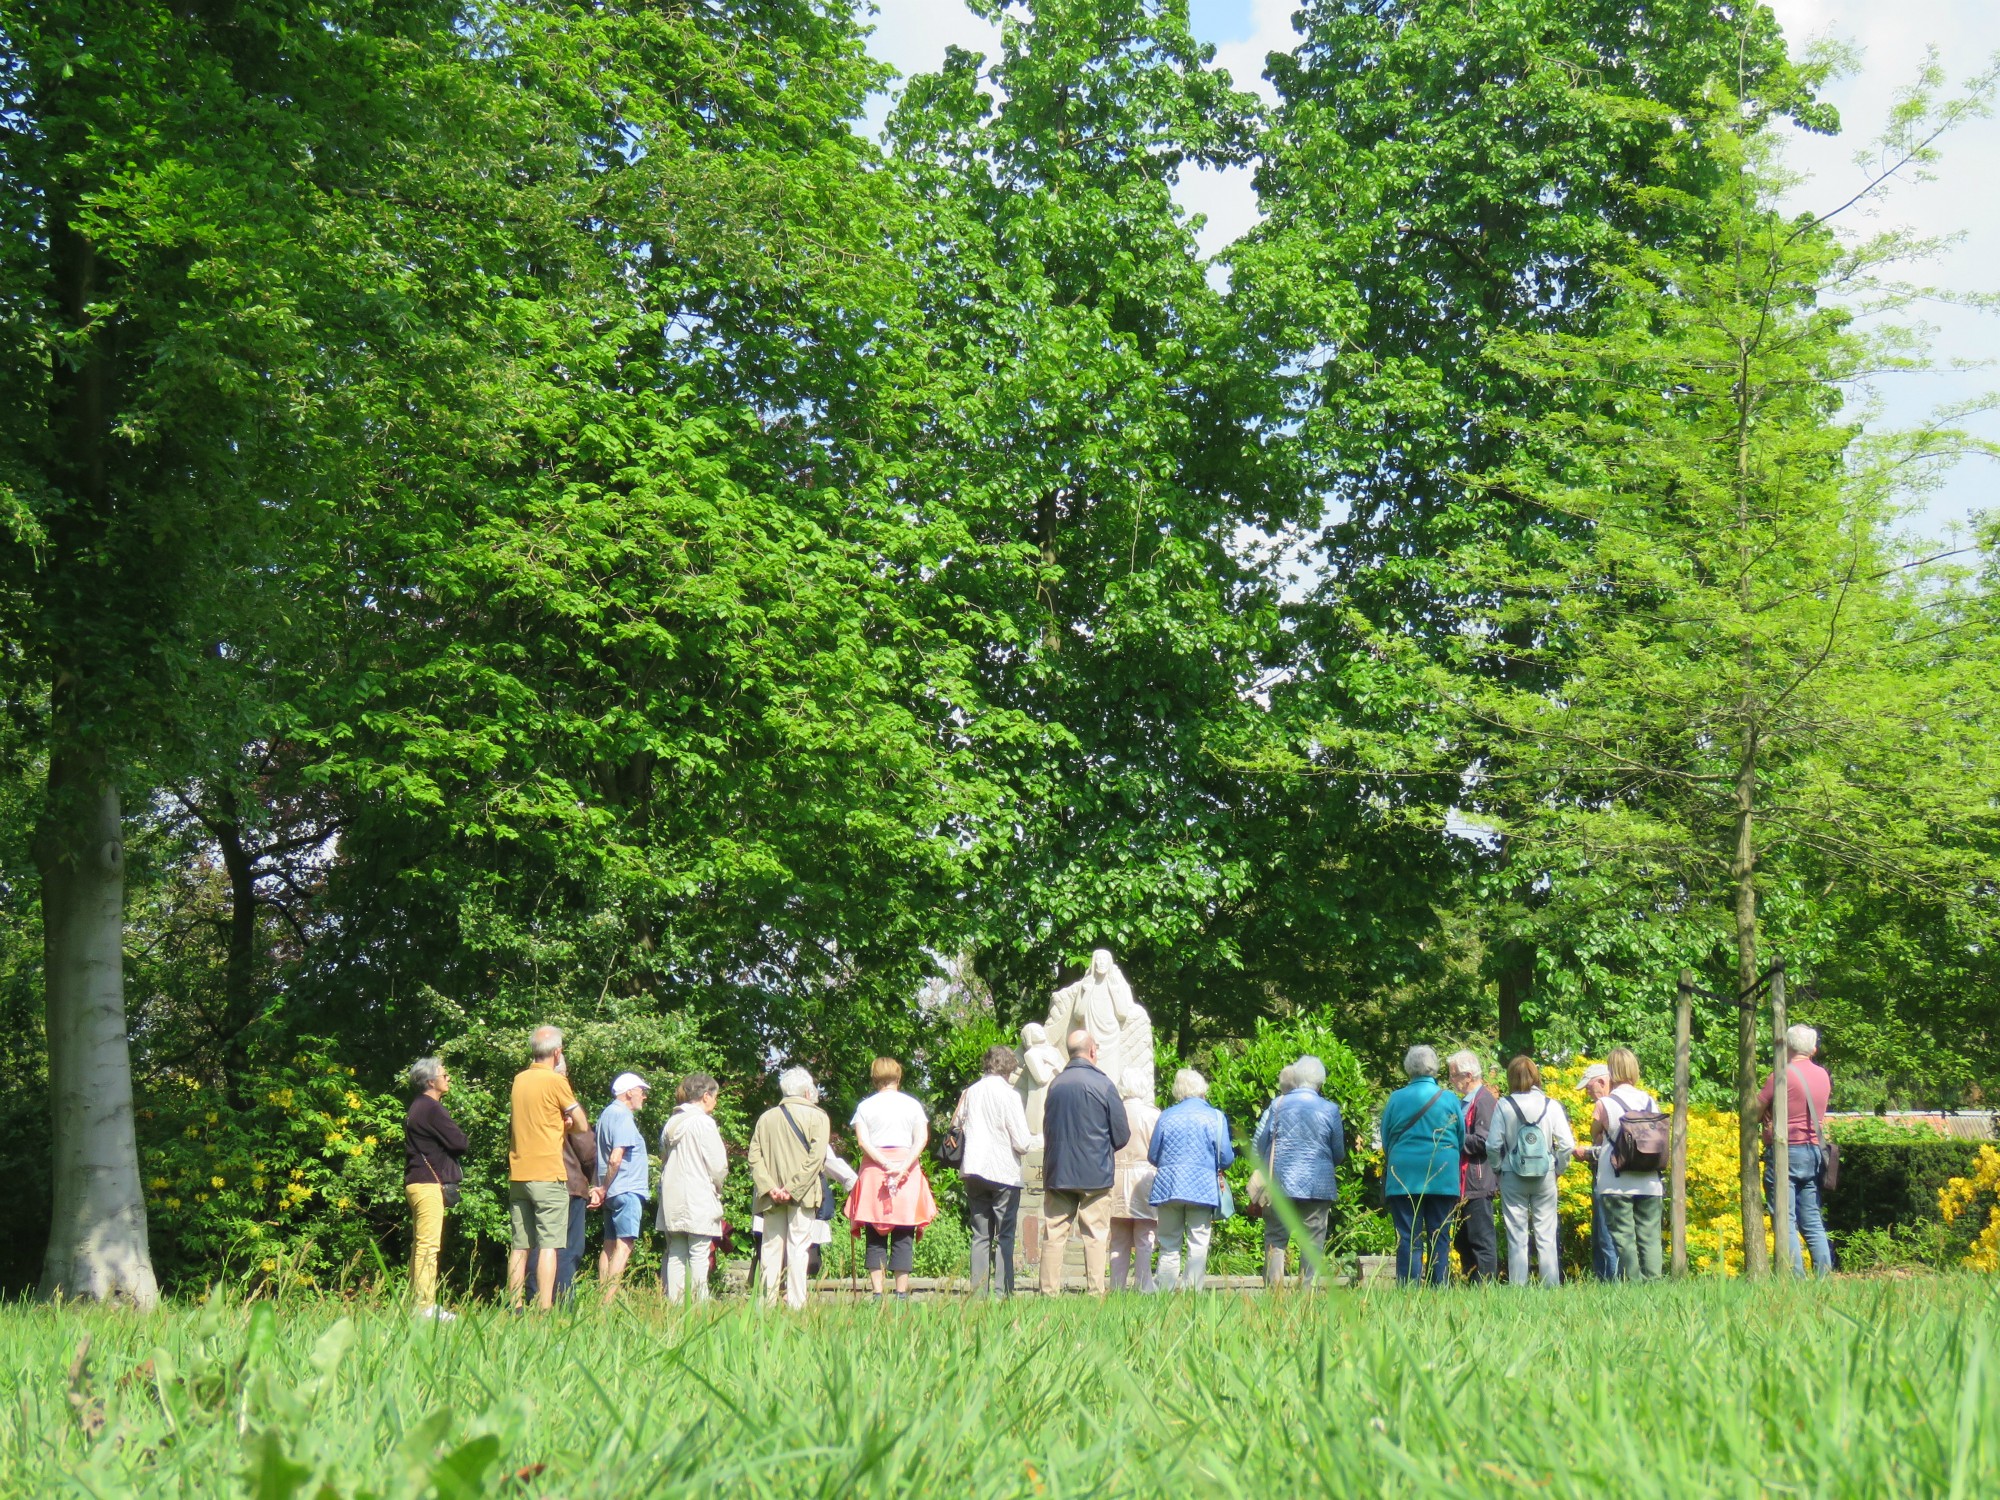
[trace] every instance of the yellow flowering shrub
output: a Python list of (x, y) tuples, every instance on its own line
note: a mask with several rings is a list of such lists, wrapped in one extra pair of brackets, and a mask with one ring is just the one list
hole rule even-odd
[(1939, 1194), (1940, 1211), (1947, 1224), (1951, 1224), (1983, 1200), (1989, 1201), (1986, 1223), (1964, 1259), (1964, 1264), (1973, 1269), (1988, 1272), (2000, 1271), (2000, 1151), (1991, 1146), (1981, 1146), (1971, 1175), (1951, 1179)]
[[(197, 1080), (179, 1077), (154, 1086), (137, 1108), (153, 1245), (163, 1280), (199, 1282), (248, 1269), (252, 1281), (281, 1278), (288, 1284), (318, 1284), (352, 1264), (375, 1269), (375, 1237), (400, 1225), (403, 1100), (358, 1092), (349, 1069), (329, 1061), (321, 1047), (308, 1041), (296, 1056), (260, 1061), (252, 1075), (238, 1080), (240, 1107)], [(380, 1212), (381, 1223), (353, 1210), (358, 1203)]]
[[(1740, 1182), (1737, 1117), (1732, 1111), (1694, 1108), (1689, 1113), (1687, 1143), (1687, 1216), (1690, 1271), (1738, 1274), (1742, 1268), (1743, 1250), (1738, 1198)], [(1580, 1058), (1567, 1066), (1543, 1068), (1544, 1090), (1565, 1109), (1580, 1147), (1589, 1143), (1593, 1104), (1580, 1089), (1581, 1076), (1592, 1060)], [(1592, 1247), (1592, 1173), (1580, 1162), (1559, 1178), (1559, 1217), (1574, 1238), (1565, 1241), (1583, 1246), (1586, 1260)], [(1672, 1111), (1670, 1093), (1647, 1086), (1670, 1116)], [(1663, 1212), (1663, 1238), (1670, 1234), (1670, 1219)]]

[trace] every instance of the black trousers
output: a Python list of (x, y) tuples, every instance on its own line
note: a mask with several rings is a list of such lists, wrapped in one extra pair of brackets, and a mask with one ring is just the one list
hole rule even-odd
[(910, 1226), (894, 1226), (884, 1230), (871, 1225), (865, 1227), (866, 1248), (864, 1262), (869, 1271), (883, 1270), (886, 1261), (888, 1270), (896, 1274), (906, 1274), (912, 1269), (915, 1234), (915, 1228)]
[(1497, 1241), (1494, 1197), (1484, 1197), (1460, 1199), (1454, 1235), (1454, 1241), (1463, 1274), (1470, 1283), (1497, 1279)]

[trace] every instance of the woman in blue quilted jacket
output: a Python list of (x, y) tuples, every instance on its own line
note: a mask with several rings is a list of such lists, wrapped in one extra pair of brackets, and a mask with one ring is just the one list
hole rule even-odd
[(1219, 1173), (1235, 1159), (1228, 1122), (1222, 1112), (1207, 1102), (1208, 1082), (1198, 1071), (1179, 1069), (1173, 1084), (1174, 1103), (1157, 1118), (1146, 1157), (1157, 1170), (1149, 1199), (1157, 1214), (1159, 1257), (1155, 1288), (1162, 1291), (1202, 1289), (1214, 1218), (1220, 1201)]

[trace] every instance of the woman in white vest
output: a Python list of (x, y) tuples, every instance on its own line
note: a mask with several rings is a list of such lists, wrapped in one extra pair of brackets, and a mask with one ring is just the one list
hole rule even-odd
[(1615, 1159), (1621, 1128), (1629, 1115), (1659, 1116), (1657, 1101), (1641, 1087), (1636, 1053), (1623, 1047), (1612, 1049), (1605, 1059), (1612, 1087), (1596, 1107), (1592, 1122), (1592, 1139), (1606, 1148), (1598, 1156), (1597, 1184), (1611, 1235), (1617, 1249), (1621, 1279), (1652, 1281), (1662, 1276), (1661, 1222), (1664, 1191), (1661, 1170), (1653, 1167), (1617, 1171)]
[(1544, 1284), (1553, 1287), (1560, 1283), (1557, 1204), (1558, 1175), (1568, 1167), (1576, 1142), (1565, 1111), (1543, 1093), (1539, 1066), (1525, 1054), (1509, 1062), (1506, 1072), (1510, 1092), (1494, 1110), (1488, 1136), (1488, 1159), (1498, 1170), (1502, 1214), (1506, 1232), (1509, 1284), (1528, 1285), (1531, 1237)]

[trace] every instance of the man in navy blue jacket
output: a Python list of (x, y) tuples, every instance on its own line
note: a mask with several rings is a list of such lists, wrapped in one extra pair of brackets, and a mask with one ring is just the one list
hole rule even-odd
[(1061, 1291), (1066, 1242), (1073, 1231), (1084, 1244), (1087, 1287), (1092, 1295), (1104, 1296), (1116, 1152), (1128, 1143), (1130, 1130), (1124, 1106), (1114, 1082), (1095, 1066), (1098, 1046), (1090, 1031), (1078, 1029), (1067, 1037), (1070, 1062), (1048, 1087), (1044, 1115), (1045, 1233), (1041, 1249), (1040, 1282), (1044, 1295)]

